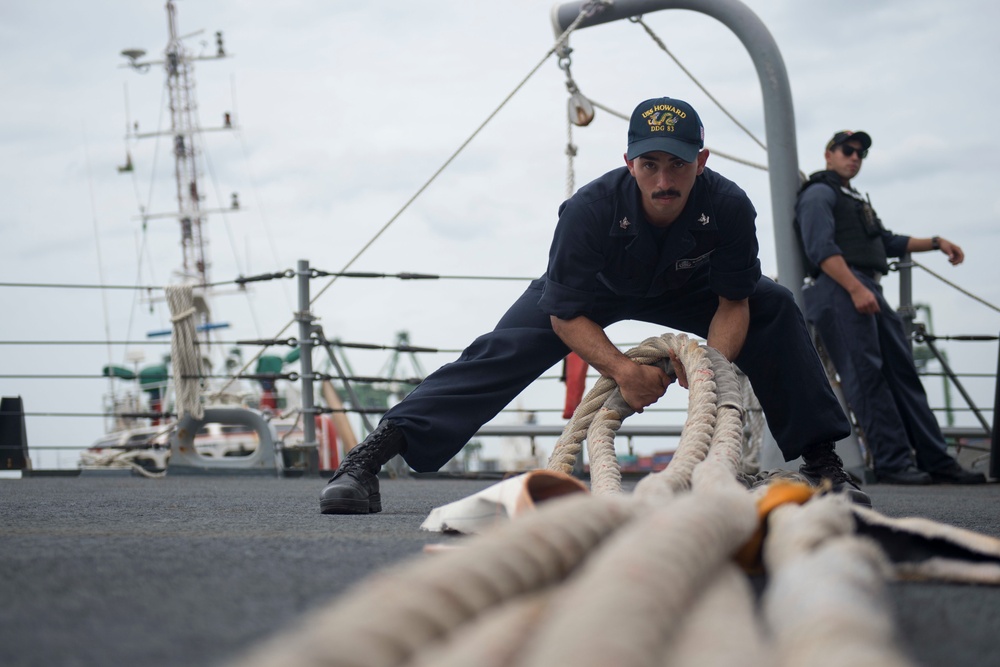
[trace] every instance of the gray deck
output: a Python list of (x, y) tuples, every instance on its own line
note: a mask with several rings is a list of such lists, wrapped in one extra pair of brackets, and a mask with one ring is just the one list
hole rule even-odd
[[(317, 513), (322, 479), (168, 477), (157, 479), (115, 477), (0, 479), (0, 663), (9, 667), (33, 665), (122, 666), (214, 665), (244, 652), (253, 642), (295, 624), (303, 612), (324, 604), (373, 571), (420, 554), (424, 544), (457, 539), (418, 530), (431, 508), (464, 497), (494, 482), (489, 480), (425, 479), (383, 480), (383, 512), (379, 515), (330, 517)], [(1000, 651), (1000, 587), (908, 583), (890, 585), (902, 643), (920, 665), (957, 667), (995, 664)], [(866, 487), (880, 512), (890, 516), (922, 516), (1000, 538), (1000, 484), (986, 486), (905, 488), (880, 485)]]

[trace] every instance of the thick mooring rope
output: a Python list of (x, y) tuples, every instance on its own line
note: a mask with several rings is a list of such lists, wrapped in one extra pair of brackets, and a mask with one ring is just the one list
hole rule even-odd
[[(689, 386), (689, 411), (678, 446), (670, 465), (661, 472), (645, 477), (636, 488), (636, 496), (653, 502), (690, 487), (694, 469), (712, 451), (718, 465), (709, 465), (702, 474), (711, 474), (731, 481), (740, 467), (743, 421), (742, 395), (737, 376), (731, 364), (714, 349), (699, 346), (684, 335), (665, 334), (645, 340), (625, 354), (638, 363), (666, 365), (672, 352), (685, 368)], [(596, 495), (621, 493), (621, 477), (614, 446), (615, 435), (623, 420), (635, 412), (624, 402), (612, 379), (601, 378), (580, 404), (556, 445), (548, 463), (548, 469), (570, 474), (586, 438), (588, 445), (592, 490)]]
[(650, 664), (650, 657), (664, 653), (683, 614), (729, 556), (751, 535), (757, 524), (755, 506), (748, 493), (742, 493), (690, 494), (662, 507), (641, 514), (612, 537), (559, 592), (546, 617), (528, 643), (519, 664), (532, 667), (546, 667), (559, 664), (579, 667), (615, 665), (624, 667)]
[[(541, 504), (536, 511), (470, 539), (464, 546), (398, 566), (367, 579), (328, 608), (314, 613), (293, 633), (277, 637), (238, 664), (242, 667), (453, 667), (631, 666), (794, 665), (907, 665), (892, 643), (891, 616), (877, 599), (883, 563), (875, 546), (850, 535), (852, 519), (842, 499), (806, 503), (805, 510), (777, 508), (765, 543), (765, 560), (780, 584), (766, 594), (767, 614), (755, 614), (754, 593), (731, 559), (762, 535), (760, 489), (749, 493), (739, 481), (743, 410), (739, 382), (731, 364), (716, 352), (676, 335), (646, 340), (628, 355), (645, 363), (661, 363), (672, 351), (688, 375), (691, 407), (677, 453), (667, 470), (643, 479), (632, 496), (622, 495), (610, 465), (596, 474), (603, 493), (567, 496)], [(607, 458), (613, 451), (613, 436), (628, 408), (615, 403), (613, 383), (599, 382), (567, 427), (549, 464), (572, 466), (585, 434), (601, 441), (590, 446), (594, 456)], [(850, 649), (860, 632), (864, 648)], [(799, 496), (804, 503), (813, 492), (807, 490)]]
[(842, 496), (824, 496), (802, 506), (784, 505), (773, 511), (768, 521), (769, 538), (764, 547), (764, 558), (768, 566), (769, 584), (764, 594), (764, 613), (775, 640), (778, 665), (795, 665), (877, 667), (904, 667), (912, 664), (898, 649), (894, 641), (893, 613), (888, 604), (884, 581), (890, 572), (887, 559), (876, 543), (853, 535), (853, 521), (849, 504)]
[(724, 563), (716, 572), (699, 597), (694, 600), (672, 633), (673, 639), (668, 645), (662, 658), (656, 664), (668, 667), (771, 667), (775, 664), (772, 647), (767, 643), (764, 625), (757, 616), (755, 594), (745, 574), (733, 563)]
[[(529, 593), (542, 591), (562, 581), (610, 534), (629, 521), (636, 506), (622, 499), (573, 495), (547, 503), (545, 512), (534, 513), (469, 542), (467, 547), (393, 568), (378, 574), (343, 597), (336, 605), (313, 614), (304, 627), (255, 653), (246, 665), (269, 667), (340, 665), (356, 667), (391, 667), (415, 659), (419, 651), (461, 629), (478, 616)], [(465, 664), (480, 664), (478, 658)]]
[[(548, 469), (570, 474), (582, 449), (582, 442), (586, 437), (591, 465), (592, 490), (596, 494), (621, 492), (620, 471), (614, 451), (614, 436), (624, 419), (635, 412), (623, 401), (614, 380), (602, 376), (580, 404), (556, 444), (547, 464)], [(707, 452), (714, 424), (714, 386), (705, 382), (711, 380), (708, 360), (703, 349), (684, 335), (665, 334), (659, 337), (649, 338), (626, 352), (626, 356), (641, 364), (653, 364), (666, 363), (672, 351), (688, 371), (689, 391), (689, 411), (678, 448), (678, 454), (689, 459), (684, 465), (682, 476), (687, 480), (699, 451)], [(676, 465), (677, 454), (667, 470)], [(691, 450), (691, 454), (680, 454), (682, 449)]]

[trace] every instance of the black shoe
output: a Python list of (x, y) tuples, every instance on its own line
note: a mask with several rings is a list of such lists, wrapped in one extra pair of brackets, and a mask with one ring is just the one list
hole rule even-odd
[(842, 460), (835, 452), (834, 444), (828, 442), (813, 446), (803, 453), (802, 457), (804, 462), (798, 471), (816, 487), (826, 480), (831, 484), (831, 490), (836, 493), (845, 493), (851, 502), (869, 508), (873, 507), (870, 497), (860, 489), (856, 483), (844, 469)]
[(933, 481), (931, 475), (925, 472), (920, 470), (913, 465), (910, 465), (903, 469), (895, 471), (876, 471), (876, 478), (879, 483), (902, 485), (930, 485)]
[(973, 484), (981, 484), (986, 483), (986, 476), (982, 473), (974, 472), (963, 469), (956, 461), (952, 465), (942, 470), (930, 471), (929, 475), (933, 483), (946, 484), (960, 484), (964, 485)]
[(406, 451), (406, 443), (401, 431), (390, 422), (382, 422), (366, 439), (349, 452), (334, 475), (323, 490), (320, 497), (320, 508), (322, 514), (356, 514), (377, 513), (381, 511), (381, 499), (379, 489), (378, 473), (383, 465), (396, 455)]
[(345, 469), (342, 465), (328, 483), (321, 493), (320, 502), (321, 514), (358, 514), (377, 513), (381, 511), (381, 501), (378, 477), (364, 468), (356, 467)]

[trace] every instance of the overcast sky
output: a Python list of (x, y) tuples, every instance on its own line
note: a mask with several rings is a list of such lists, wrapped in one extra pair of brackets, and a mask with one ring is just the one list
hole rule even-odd
[[(342, 2), (235, 0), (178, 1), (178, 23), (194, 52), (214, 53), (214, 32), (222, 29), (229, 59), (195, 65), (199, 117), (203, 126), (218, 126), (225, 111), (233, 113), (240, 132), (206, 134), (202, 188), (212, 209), (238, 190), (245, 212), (209, 219), (213, 281), (290, 268), (301, 258), (326, 271), (339, 271), (471, 134), (542, 58), (554, 41), (549, 2), (530, 0), (484, 3), (455, 0)], [(116, 173), (125, 158), (127, 121), (149, 132), (170, 122), (161, 112), (164, 72), (125, 70), (120, 50), (139, 47), (158, 57), (166, 45), (166, 14), (162, 0), (0, 3), (0, 282), (165, 285), (179, 262), (178, 228), (170, 219), (151, 221), (144, 238), (136, 217), (140, 203), (154, 213), (176, 209), (167, 143), (148, 140), (129, 147), (137, 170), (131, 175)], [(795, 109), (799, 166), (806, 173), (822, 168), (823, 145), (837, 129), (867, 130), (875, 142), (855, 185), (868, 193), (889, 229), (920, 236), (942, 235), (965, 247), (967, 263), (953, 270), (940, 254), (916, 258), (994, 305), (1000, 302), (997, 221), (1000, 205), (997, 125), (1000, 4), (986, 0), (944, 4), (927, 0), (804, 2), (793, 0), (747, 1), (773, 34), (788, 70)], [(460, 156), (351, 268), (368, 271), (501, 276), (541, 275), (567, 178), (565, 75), (551, 58)], [(329, 338), (389, 345), (405, 329), (414, 345), (458, 350), (494, 324), (524, 285), (518, 282), (343, 280), (332, 285), (314, 306)], [(767, 155), (722, 113), (635, 24), (620, 22), (581, 30), (572, 37), (572, 73), (582, 92), (601, 104), (627, 114), (643, 98), (666, 95), (688, 100), (701, 112), (708, 146), (763, 164)], [(133, 340), (170, 325), (166, 306), (136, 302), (133, 293), (0, 287), (4, 316), (0, 340)], [(674, 9), (650, 14), (645, 19), (689, 70), (752, 132), (765, 139), (760, 84), (745, 47), (714, 18)], [(232, 323), (223, 340), (274, 335), (292, 317), (295, 284), (261, 283), (246, 297), (226, 295), (215, 300), (215, 319)], [(918, 270), (914, 282), (918, 300), (930, 304), (938, 335), (998, 333), (999, 315)], [(106, 381), (0, 379), (0, 395), (22, 395), (28, 412), (100, 412)], [(98, 374), (109, 360), (106, 347), (0, 346), (0, 373)], [(627, 124), (601, 111), (590, 127), (574, 129), (577, 187), (621, 164)], [(708, 164), (746, 189), (757, 208), (763, 270), (777, 274), (767, 174), (714, 156)], [(31, 417), (27, 422), (30, 445), (87, 445), (104, 431), (100, 418)], [(997, 366), (997, 343), (955, 343), (945, 346), (958, 371), (993, 372)], [(522, 407), (562, 408), (563, 386), (551, 380), (526, 392)], [(348, 352), (356, 373), (379, 373), (389, 352)], [(621, 324), (609, 332), (622, 345), (663, 332), (647, 326)], [(969, 388), (985, 408), (992, 404), (992, 380), (969, 379)], [(441, 353), (421, 358), (428, 371), (455, 356)], [(889, 302), (898, 302), (898, 277), (885, 281)], [(684, 392), (671, 388), (673, 406), (687, 403)], [(122, 363), (126, 348), (114, 347), (112, 361)], [(167, 348), (149, 347), (147, 364)]]

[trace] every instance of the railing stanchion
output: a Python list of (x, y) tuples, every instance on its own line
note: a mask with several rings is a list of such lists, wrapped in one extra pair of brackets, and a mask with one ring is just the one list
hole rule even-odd
[(997, 373), (995, 381), (994, 407), (993, 418), (993, 426), (991, 438), (991, 448), (989, 472), (990, 477), (996, 479), (1000, 478), (1000, 350), (998, 350), (998, 356)]

